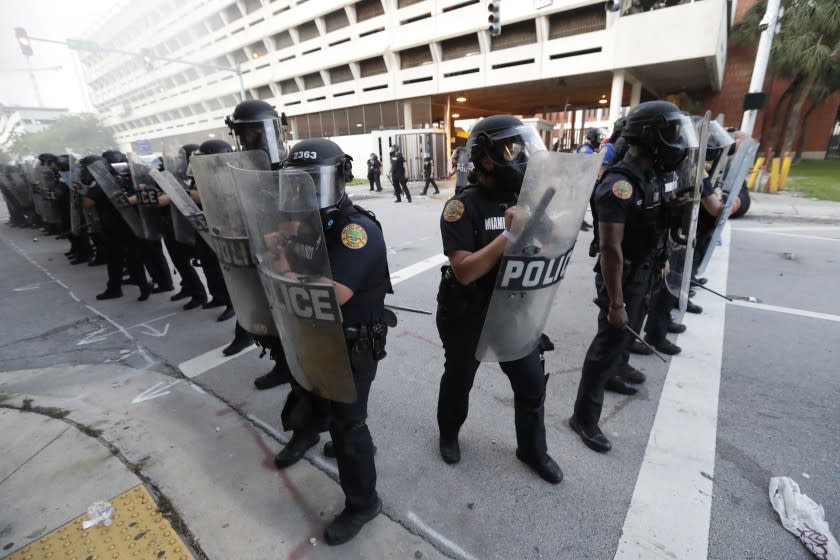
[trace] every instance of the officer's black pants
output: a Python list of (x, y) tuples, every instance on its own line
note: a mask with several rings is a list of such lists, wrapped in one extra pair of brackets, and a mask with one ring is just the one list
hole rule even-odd
[(100, 247), (104, 250), (107, 263), (108, 282), (107, 287), (109, 291), (121, 291), (122, 284), (123, 270), (127, 268), (131, 279), (140, 287), (141, 291), (146, 289), (149, 285), (141, 259), (142, 249), (141, 245), (142, 241), (135, 238), (129, 233), (123, 236), (105, 233), (101, 239), (102, 243)]
[(230, 306), (230, 299), (221, 267), (214, 252), (201, 236), (197, 236), (195, 250), (201, 261), (202, 266), (207, 282), (207, 288), (212, 299), (223, 303)]
[(170, 271), (164, 255), (161, 241), (140, 240), (142, 262), (148, 271), (152, 281), (161, 287), (171, 289), (173, 285)]
[(178, 242), (175, 238), (173, 230), (170, 228), (164, 232), (164, 240), (166, 247), (174, 266), (180, 275), (182, 289), (193, 298), (200, 299), (206, 299), (206, 292), (203, 284), (197, 272), (190, 263), (190, 258), (193, 248)]
[(430, 184), (434, 187), (435, 191), (435, 193), (439, 193), (439, 189), (433, 177), (426, 177), (425, 181), (425, 185), (422, 191), (422, 195), (426, 195), (428, 188)]
[[(607, 321), (608, 301), (600, 275), (596, 275), (596, 283), (599, 293), (598, 331), (587, 351), (582, 370), (582, 374), (574, 409), (574, 414), (579, 423), (585, 426), (597, 425), (602, 411), (605, 385), (609, 378), (615, 374), (633, 337), (628, 331), (614, 327)], [(635, 269), (623, 284), (623, 295), (628, 317), (635, 317), (639, 314), (649, 287), (651, 269), (646, 266)]]
[[(453, 316), (445, 306), (439, 304), (436, 319), (445, 355), (444, 373), (441, 379), (437, 413), (438, 424), (441, 435), (448, 438), (456, 436), (467, 417), (470, 393), (479, 364), (475, 354), (483, 324), (481, 314), (475, 313)], [(547, 451), (544, 421), (545, 377), (538, 350), (536, 348), (532, 353), (516, 361), (499, 363), (501, 368), (508, 378), (514, 393), (515, 423), (518, 448), (529, 457), (537, 459), (544, 457)]]
[(382, 191), (381, 183), (379, 174), (368, 174), (368, 178), (370, 185), (370, 190), (373, 191), (375, 186), (377, 191)]
[(663, 280), (656, 283), (651, 295), (649, 310), (645, 327), (646, 339), (656, 343), (661, 342), (666, 338), (667, 328), (670, 321), (670, 316), (671, 310), (678, 301), (668, 290)]
[(378, 498), (376, 490), (376, 473), (373, 441), (366, 422), (368, 398), (377, 367), (376, 361), (370, 370), (365, 371), (354, 369), (353, 374), (357, 398), (352, 404), (321, 399), (304, 390), (293, 378), (291, 382), (292, 389), (283, 412), (283, 425), (286, 430), (292, 429), (302, 434), (306, 432), (315, 433), (328, 428), (335, 450), (340, 483), (345, 495), (345, 506), (352, 511), (364, 510), (372, 506)]
[(397, 201), (401, 200), (401, 194), (404, 193), (407, 200), (411, 203), (411, 196), (407, 184), (407, 180), (404, 176), (394, 175), (393, 178), (393, 184)]
[(92, 253), (88, 232), (82, 228), (78, 234), (71, 233), (68, 235), (71, 245), (71, 251), (79, 258), (85, 260), (91, 257)]

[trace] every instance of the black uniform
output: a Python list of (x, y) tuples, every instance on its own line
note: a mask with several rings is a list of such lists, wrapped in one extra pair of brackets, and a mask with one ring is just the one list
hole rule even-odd
[[(445, 352), (444, 372), (441, 380), (437, 414), (437, 419), (442, 440), (455, 438), (468, 413), (469, 394), (480, 362), (474, 357), (498, 271), (497, 267), (467, 287), (457, 281), (449, 266), (444, 266), (438, 295), (437, 326)], [(476, 252), (490, 243), (504, 231), (504, 210), (515, 202), (511, 193), (497, 193), (485, 188), (469, 186), (446, 203), (440, 222), (444, 253), (448, 255), (457, 250)], [(545, 377), (539, 348), (517, 361), (499, 363), (501, 368), (508, 377), (514, 393), (515, 421), (518, 449), (529, 459), (544, 457), (547, 453), (544, 420)]]
[(411, 196), (408, 188), (405, 170), (405, 159), (401, 153), (397, 152), (392, 154), (390, 158), (391, 168), (392, 180), (397, 202), (401, 202), (401, 196), (404, 192), (407, 202), (411, 202)]
[(374, 184), (377, 192), (382, 192), (382, 189), (380, 180), (382, 164), (379, 159), (375, 157), (372, 157), (367, 160), (367, 175), (370, 185), (370, 191), (374, 191)]
[(346, 198), (340, 205), (341, 212), (325, 230), (325, 240), (333, 279), (353, 290), (354, 294), (341, 308), (343, 323), (358, 398), (352, 404), (324, 400), (309, 393), (293, 380), (291, 393), (282, 414), (284, 430), (295, 430), (295, 437), (307, 437), (300, 434), (329, 430), (335, 450), (341, 485), (346, 497), (346, 508), (352, 511), (362, 511), (370, 508), (378, 502), (373, 442), (366, 423), (368, 395), (377, 370), (377, 360), (384, 357), (384, 330), (382, 325), (385, 293), (390, 290), (386, 248), (383, 235), (377, 223), (368, 213), (357, 208)]
[[(640, 161), (627, 154), (621, 162), (608, 169), (597, 186), (592, 199), (594, 212), (599, 222), (625, 224), (622, 248), (624, 258), (622, 285), (627, 315), (631, 322), (644, 315), (644, 299), (650, 289), (652, 278), (659, 278), (663, 262), (666, 221), (664, 200), (665, 194), (665, 183), (662, 177), (642, 167)], [(633, 338), (629, 332), (612, 326), (607, 320), (609, 301), (598, 261), (595, 268), (599, 310), (597, 334), (588, 349), (582, 369), (582, 376), (574, 409), (574, 418), (584, 426), (596, 426), (601, 414), (605, 384), (627, 354), (627, 349)]]
[(435, 188), (435, 194), (439, 194), (439, 189), (435, 181), (433, 174), (433, 161), (431, 157), (427, 156), (424, 160), (423, 166), (425, 183), (422, 193), (425, 196), (430, 184)]

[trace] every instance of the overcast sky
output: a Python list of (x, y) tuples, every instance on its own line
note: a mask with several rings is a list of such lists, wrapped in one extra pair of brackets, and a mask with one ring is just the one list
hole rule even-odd
[[(0, 77), (0, 103), (6, 105), (38, 106), (31, 80), (26, 72), (10, 71), (26, 68), (26, 58), (21, 52), (14, 33), (14, 27), (23, 27), (31, 36), (62, 40), (84, 36), (95, 20), (114, 6), (114, 0), (0, 0)], [(83, 67), (75, 61), (77, 55), (62, 45), (34, 42), (32, 46), (34, 54), (30, 59), (33, 68), (63, 66), (61, 71), (35, 71), (35, 75), (45, 107), (67, 108), (73, 111), (82, 111), (83, 103), (79, 77)]]

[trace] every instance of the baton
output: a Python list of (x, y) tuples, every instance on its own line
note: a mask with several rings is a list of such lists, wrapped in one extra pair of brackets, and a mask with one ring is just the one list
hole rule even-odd
[(629, 325), (625, 324), (624, 329), (633, 335), (635, 339), (642, 343), (646, 347), (654, 353), (658, 358), (664, 362), (667, 362), (666, 358), (665, 358), (655, 349), (649, 344), (637, 333), (632, 329)]
[(701, 288), (718, 296), (730, 302), (734, 300), (727, 296), (713, 290), (693, 280), (690, 285)]
[(426, 311), (424, 310), (387, 304), (385, 304), (384, 307), (395, 310), (405, 311), (420, 314), (428, 315), (432, 315), (432, 312)]
[(522, 232), (518, 235), (518, 240), (511, 252), (516, 253), (520, 252), (525, 248), (525, 243), (532, 234), (537, 225), (537, 219), (546, 213), (548, 206), (556, 193), (555, 187), (548, 187), (537, 204), (532, 213), (530, 218), (523, 228)]

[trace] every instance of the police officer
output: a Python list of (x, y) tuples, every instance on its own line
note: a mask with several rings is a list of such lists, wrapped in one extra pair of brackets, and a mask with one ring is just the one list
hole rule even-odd
[[(176, 239), (170, 206), (171, 202), (166, 194), (160, 194), (157, 201), (161, 207), (161, 223), (163, 227), (163, 239), (173, 264), (181, 277), (181, 286), (179, 291), (170, 297), (170, 301), (176, 301), (190, 297), (190, 299), (183, 307), (184, 311), (201, 307), (207, 303), (207, 292), (197, 272), (191, 263), (191, 258), (195, 252), (194, 247), (180, 242)], [(187, 144), (180, 148), (180, 161), (186, 163), (190, 154), (198, 148), (198, 144)], [(186, 178), (186, 168), (169, 170), (177, 178), (182, 181)]]
[[(272, 169), (278, 169), (286, 157), (286, 147), (284, 141), (285, 114), (281, 115), (269, 104), (260, 100), (246, 100), (236, 106), (232, 115), (226, 118), (225, 122), (230, 129), (241, 151), (258, 150), (264, 151), (268, 156)], [(253, 333), (249, 333), (237, 322), (235, 328), (235, 336), (230, 345), (223, 350), (223, 355), (231, 355), (240, 352), (255, 342), (269, 353), (275, 364), (270, 372), (255, 379), (254, 384), (258, 390), (269, 389), (288, 382), (291, 376), (281, 342), (278, 338), (271, 336), (257, 336)]]
[(407, 174), (405, 166), (406, 162), (401, 152), (399, 145), (393, 144), (390, 149), (391, 178), (396, 197), (396, 202), (401, 202), (401, 194), (404, 193), (409, 204), (412, 200), (407, 183)]
[(292, 380), (292, 391), (282, 413), (284, 429), (295, 430), (290, 442), (274, 459), (278, 468), (285, 468), (297, 462), (307, 450), (319, 441), (319, 431), (329, 430), (338, 467), (340, 484), (345, 495), (345, 508), (325, 529), (324, 537), (327, 544), (336, 545), (352, 539), (381, 509), (381, 502), (376, 491), (376, 474), (373, 442), (366, 423), (368, 398), (379, 360), (383, 358), (386, 337), (384, 297), (391, 289), (388, 270), (386, 246), (381, 229), (373, 214), (353, 204), (344, 192), (345, 184), (352, 179), (352, 160), (334, 143), (326, 139), (310, 139), (296, 143), (285, 166), (306, 171), (317, 186), (325, 245), (340, 306), (357, 398), (351, 403), (326, 401), (304, 390), (296, 381)]
[[(129, 226), (107, 195), (96, 182), (88, 167), (96, 161), (104, 162), (108, 171), (122, 188), (130, 189), (130, 181), (126, 182), (101, 156), (89, 155), (80, 160), (80, 182), (88, 188), (81, 202), (83, 208), (95, 208), (103, 227), (102, 245), (98, 248), (104, 252), (108, 278), (106, 290), (95, 297), (99, 300), (104, 300), (122, 297), (123, 271), (127, 267), (131, 280), (138, 285), (140, 292), (139, 301), (146, 301), (153, 290), (146, 276), (139, 253), (140, 249), (137, 240)], [(131, 207), (126, 210), (134, 211)]]
[[(201, 235), (196, 235), (195, 253), (201, 263), (207, 282), (207, 288), (211, 298), (202, 306), (203, 310), (225, 306), (225, 308), (216, 320), (221, 322), (232, 318), (235, 314), (220, 264), (215, 253)], [(187, 164), (193, 155), (228, 153), (233, 151), (232, 146), (223, 140), (213, 139), (204, 142), (194, 150), (188, 150), (192, 145), (184, 146)], [(201, 208), (201, 199), (199, 191), (196, 187), (194, 178), (190, 176), (190, 188), (189, 193), (194, 202)], [(224, 355), (231, 355), (254, 343), (243, 330), (244, 334), (240, 335), (240, 339), (244, 339), (249, 343), (235, 352)], [(241, 330), (240, 326), (237, 331)]]
[[(469, 186), (445, 204), (440, 223), (444, 251), (451, 263), (441, 269), (443, 275), (438, 294), (437, 326), (445, 352), (444, 372), (441, 380), (437, 412), (441, 457), (449, 464), (459, 463), (461, 455), (457, 434), (467, 417), (469, 394), (479, 363), (475, 356), (484, 320), (497, 275), (499, 262), (514, 234), (510, 232), (517, 196), (521, 188), (528, 156), (524, 146), (544, 146), (535, 131), (512, 116), (498, 115), (483, 119), (473, 127), (468, 143), (470, 158), (474, 166)], [(499, 363), (513, 387), (517, 446), (516, 456), (549, 483), (560, 483), (563, 472), (548, 454), (544, 421), (545, 378), (539, 348), (517, 361)]]
[(423, 168), (424, 173), (425, 185), (421, 194), (425, 196), (427, 193), (428, 188), (431, 183), (435, 190), (435, 194), (439, 194), (440, 192), (434, 178), (434, 174), (433, 170), (434, 166), (434, 161), (431, 155), (427, 153), (424, 157)]
[(470, 168), (469, 154), (465, 147), (457, 147), (453, 152), (451, 158), (451, 170), (448, 176), (449, 179), (454, 175), (456, 176), (455, 187), (455, 193), (458, 194), (468, 185), (468, 179)]
[(625, 328), (628, 318), (638, 314), (652, 281), (652, 276), (658, 276), (663, 265), (665, 218), (665, 176), (678, 168), (690, 149), (698, 147), (692, 122), (673, 104), (661, 100), (639, 104), (627, 116), (622, 134), (629, 145), (629, 150), (621, 162), (609, 168), (596, 187), (593, 197), (594, 209), (598, 219), (600, 258), (596, 266), (597, 303), (599, 307), (598, 331), (587, 352), (573, 414), (568, 423), (589, 448), (603, 453), (611, 449), (611, 444), (598, 426), (603, 403), (604, 387), (633, 338)]
[(377, 192), (382, 192), (380, 178), (382, 170), (382, 164), (378, 157), (375, 153), (371, 153), (369, 158), (366, 163), (367, 165), (367, 175), (370, 185), (370, 192), (374, 191), (374, 184)]
[(600, 128), (588, 128), (585, 142), (577, 149), (577, 153), (581, 154), (590, 154), (597, 153), (600, 148), (604, 133)]

